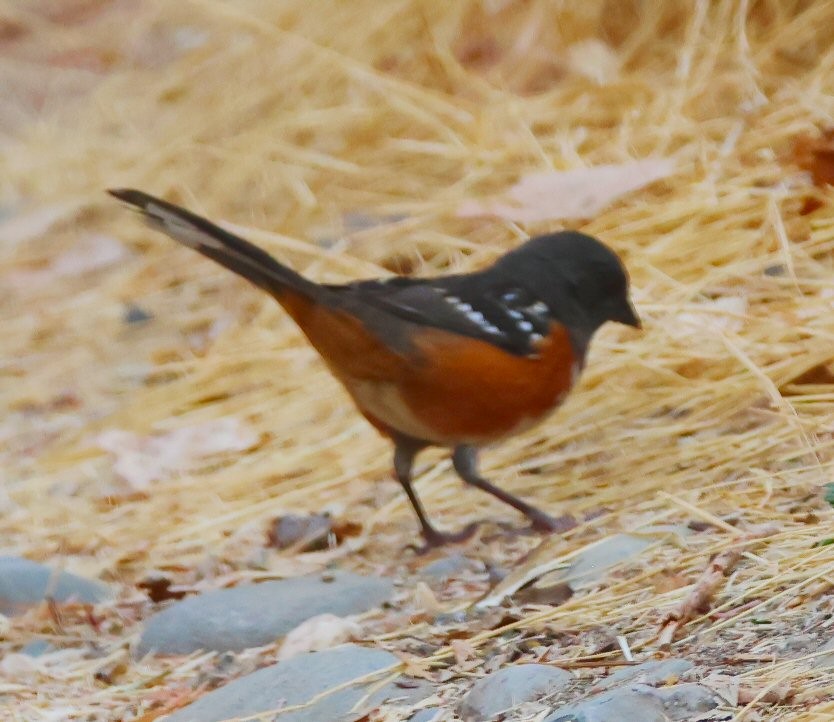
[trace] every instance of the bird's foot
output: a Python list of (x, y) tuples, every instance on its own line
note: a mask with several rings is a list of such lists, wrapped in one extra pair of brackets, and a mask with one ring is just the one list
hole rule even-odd
[(425, 541), (422, 545), (411, 544), (406, 547), (413, 550), (418, 555), (422, 555), (435, 548), (449, 544), (462, 543), (472, 537), (479, 527), (479, 523), (472, 522), (459, 532), (442, 532), (433, 528), (423, 530), (423, 537)]
[(578, 523), (574, 516), (568, 514), (557, 517), (553, 517), (536, 509), (536, 511), (527, 515), (531, 522), (531, 530), (544, 533), (564, 533), (576, 527)]

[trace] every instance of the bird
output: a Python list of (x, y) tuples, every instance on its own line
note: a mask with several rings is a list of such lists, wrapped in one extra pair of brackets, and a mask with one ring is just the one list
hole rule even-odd
[(532, 237), (485, 268), (471, 272), (428, 277), (399, 276), (354, 281), (339, 285), (321, 284), (304, 277), (257, 246), (189, 210), (139, 190), (123, 188), (107, 192), (140, 212), (150, 226), (237, 274), (267, 292), (286, 310), (370, 424), (393, 442), (393, 470), (417, 515), (424, 543), (418, 551), (467, 540), (479, 526), (475, 522), (456, 532), (443, 531), (432, 524), (413, 486), (413, 466), (418, 452), (433, 446), (450, 449), (453, 469), (464, 483), (488, 493), (524, 514), (536, 532), (563, 532), (577, 524), (572, 516), (555, 517), (487, 481), (478, 471), (478, 449), (531, 429), (559, 407), (583, 371), (592, 336), (609, 320), (640, 329), (641, 322), (630, 299), (628, 274), (619, 256), (597, 238), (570, 230)]

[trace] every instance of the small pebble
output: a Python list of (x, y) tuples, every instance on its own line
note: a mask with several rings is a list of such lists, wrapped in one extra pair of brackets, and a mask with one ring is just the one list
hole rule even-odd
[(684, 659), (671, 658), (662, 660), (650, 660), (637, 665), (620, 668), (612, 673), (597, 685), (597, 689), (606, 690), (628, 683), (637, 682), (653, 686), (659, 686), (671, 679), (676, 679), (693, 667), (692, 662)]
[(477, 568), (478, 564), (473, 560), (460, 553), (454, 553), (436, 560), (428, 564), (420, 570), (420, 576), (442, 582), (469, 571), (473, 571)]
[(535, 701), (559, 691), (572, 682), (574, 678), (570, 673), (552, 666), (540, 664), (520, 664), (500, 669), (478, 680), (463, 699), (459, 707), (459, 713), (466, 722), (482, 722), (525, 702)]
[(54, 646), (45, 640), (34, 640), (23, 647), (20, 652), (31, 657), (38, 657), (56, 650)]
[(299, 545), (299, 551), (305, 552), (326, 549), (328, 545), (328, 538), (333, 529), (331, 517), (323, 514), (316, 514), (307, 516), (289, 515), (276, 518), (273, 522), (268, 532), (268, 539), (271, 546), (281, 550)]
[(127, 304), (124, 309), (122, 319), (125, 324), (131, 325), (143, 323), (153, 319), (153, 314), (134, 304)]

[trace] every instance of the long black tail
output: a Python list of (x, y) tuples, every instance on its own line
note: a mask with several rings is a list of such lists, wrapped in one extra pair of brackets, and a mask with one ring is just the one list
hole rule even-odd
[(149, 225), (165, 233), (178, 242), (195, 250), (250, 281), (278, 298), (283, 290), (288, 288), (306, 295), (315, 295), (319, 287), (283, 264), (255, 245), (223, 229), (204, 218), (185, 209), (140, 191), (132, 189), (109, 189), (108, 193), (138, 208)]

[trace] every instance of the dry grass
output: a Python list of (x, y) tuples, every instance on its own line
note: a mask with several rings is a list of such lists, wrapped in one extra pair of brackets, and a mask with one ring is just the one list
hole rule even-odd
[[(110, 719), (141, 717), (162, 689), (180, 689), (201, 661), (127, 663), (111, 685), (91, 673), (116, 658), (147, 608), (133, 584), (154, 569), (206, 587), (255, 575), (258, 564), (279, 575), (332, 563), (365, 571), (405, 574), (399, 553), (417, 528), (404, 497), (390, 480), (390, 449), (352, 410), (344, 394), (278, 307), (230, 275), (143, 228), (101, 192), (108, 185), (140, 187), (246, 228), (249, 237), (314, 278), (332, 281), (404, 270), (428, 274), (481, 266), (526, 236), (558, 225), (528, 227), (455, 215), (460, 202), (501, 190), (526, 173), (665, 156), (676, 160), (677, 173), (578, 225), (621, 251), (631, 272), (644, 333), (606, 327), (596, 340), (583, 381), (559, 413), (540, 428), (484, 454), (484, 469), (496, 482), (557, 512), (611, 512), (554, 544), (554, 556), (567, 555), (610, 534), (662, 523), (713, 522), (679, 547), (660, 545), (638, 564), (558, 607), (524, 611), (512, 627), (520, 631), (607, 628), (627, 637), (633, 651), (656, 653), (659, 624), (680, 603), (708, 560), (765, 522), (780, 530), (745, 553), (714, 600), (718, 612), (743, 608), (738, 615), (697, 617), (683, 627), (671, 651), (716, 663), (722, 654), (756, 653), (798, 633), (831, 634), (833, 547), (814, 545), (831, 536), (832, 514), (820, 491), (830, 479), (834, 420), (832, 272), (834, 221), (832, 189), (814, 187), (793, 161), (794, 139), (834, 124), (834, 3), (781, 0), (694, 2), (369, 2), (242, 1), (17, 3), (0, 1), (1, 78), (16, 79), (1, 115), (0, 206), (12, 214), (56, 212), (48, 232), (15, 235), (11, 220), (0, 221), (0, 376), (3, 550), (113, 581), (122, 591), (120, 602), (99, 611), (108, 623), (98, 632), (70, 610), (59, 628), (39, 609), (13, 621), (3, 646), (10, 652), (36, 633), (70, 649), (99, 644), (104, 659), (69, 655), (62, 670), (32, 670), (31, 683), (2, 685), (18, 720), (77, 719), (73, 710)], [(142, 433), (237, 416), (261, 436), (255, 449), (155, 484), (151, 493), (126, 489), (91, 438), (102, 429), (121, 428)], [(745, 684), (758, 693), (787, 685), (795, 694), (776, 706), (754, 699), (739, 719), (834, 720), (832, 676), (803, 658), (744, 666)], [(286, 512), (325, 509), (364, 526), (352, 545), (303, 558), (257, 557), (268, 519)], [(418, 487), (435, 517), (450, 528), (487, 515), (516, 522), (510, 511), (460, 487), (445, 462), (425, 472)], [(119, 263), (84, 273), (50, 274), (52, 258), (95, 234), (117, 237), (129, 251)], [(534, 542), (476, 544), (471, 553), (509, 564)], [(121, 318), (128, 302), (154, 313), (151, 324), (128, 327)], [(583, 42), (594, 37), (611, 50), (601, 65)], [(470, 634), (479, 646), (508, 631), (475, 628)], [(674, 573), (686, 581), (664, 592), (657, 581)], [(356, 230), (350, 213), (383, 221)], [(579, 645), (566, 655), (579, 660), (593, 651)]]

